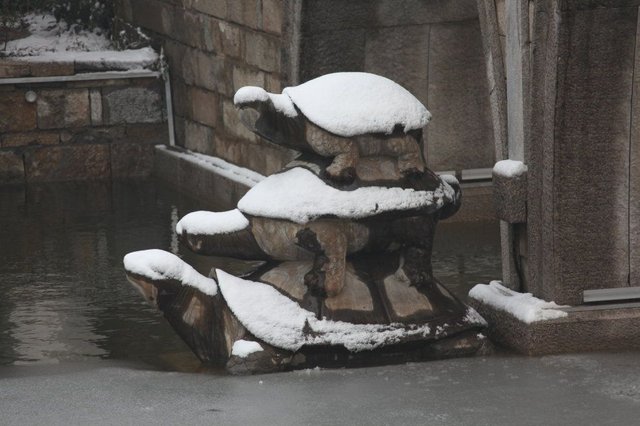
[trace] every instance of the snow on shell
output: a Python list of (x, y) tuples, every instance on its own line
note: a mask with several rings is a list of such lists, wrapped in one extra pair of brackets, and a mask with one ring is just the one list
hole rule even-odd
[(258, 342), (243, 340), (235, 341), (232, 347), (232, 355), (237, 356), (241, 358), (245, 358), (252, 353), (259, 352), (264, 350), (262, 346)]
[(176, 224), (176, 232), (181, 235), (183, 232), (194, 235), (213, 235), (233, 233), (244, 229), (249, 226), (249, 221), (238, 209), (235, 209), (223, 212), (197, 211), (186, 215)]
[(419, 100), (400, 85), (384, 77), (369, 73), (355, 72), (342, 72), (324, 75), (295, 87), (287, 87), (283, 91), (309, 120), (318, 126), (336, 135), (346, 137), (370, 133), (379, 133), (390, 134), (398, 124), (406, 132), (424, 127), (432, 116)]
[(428, 325), (378, 324), (354, 324), (338, 321), (320, 320), (311, 312), (304, 309), (269, 285), (236, 277), (216, 269), (221, 292), (228, 306), (241, 323), (256, 337), (273, 346), (288, 350), (295, 351), (306, 345), (341, 345), (353, 352), (371, 350), (384, 345), (398, 343), (400, 339), (412, 336), (427, 336), (431, 333)]
[(173, 254), (159, 249), (151, 249), (128, 253), (123, 260), (124, 266), (127, 272), (143, 276), (152, 280), (164, 280), (171, 279), (179, 281), (183, 285), (193, 287), (208, 295), (213, 296), (217, 294), (218, 288), (215, 280), (204, 276), (199, 273), (192, 267)]
[(514, 177), (518, 177), (526, 173), (528, 168), (523, 162), (514, 160), (503, 160), (497, 162), (494, 166), (493, 173), (500, 176), (510, 178)]
[(334, 216), (353, 219), (362, 218), (390, 211), (418, 209), (429, 206), (441, 207), (447, 202), (451, 201), (455, 195), (451, 186), (444, 182), (434, 191), (419, 191), (394, 187), (363, 187), (350, 191), (342, 191), (329, 186), (309, 170), (297, 167), (268, 177), (250, 189), (239, 202), (238, 207), (242, 212), (256, 216), (290, 220), (294, 222), (303, 224), (322, 216)]
[(563, 307), (553, 302), (548, 302), (537, 298), (528, 293), (519, 293), (502, 286), (500, 281), (491, 281), (489, 285), (483, 284), (479, 284), (473, 287), (469, 292), (469, 296), (496, 309), (509, 313), (518, 319), (526, 323), (562, 318), (569, 314), (559, 309)]
[(246, 86), (239, 89), (234, 96), (234, 105), (255, 102), (265, 102), (270, 99), (276, 110), (289, 117), (296, 117), (298, 114), (290, 98), (284, 94), (276, 94), (270, 93), (259, 87), (251, 86)]

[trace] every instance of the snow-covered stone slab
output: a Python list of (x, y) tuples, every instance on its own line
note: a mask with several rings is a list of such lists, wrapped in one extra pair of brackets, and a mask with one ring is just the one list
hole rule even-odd
[(176, 233), (181, 234), (184, 232), (195, 235), (212, 235), (227, 234), (239, 231), (248, 227), (250, 223), (246, 217), (237, 209), (221, 212), (200, 211), (192, 212), (184, 216), (176, 225)]
[(424, 105), (408, 91), (398, 84), (384, 77), (368, 73), (358, 72), (342, 72), (321, 76), (298, 86), (285, 88), (283, 91), (310, 121), (321, 128), (339, 136), (348, 137), (370, 133), (392, 134), (397, 125), (406, 132), (426, 126), (432, 116)]
[(238, 208), (244, 213), (256, 216), (290, 220), (297, 223), (303, 224), (323, 216), (333, 216), (341, 218), (357, 219), (392, 211), (403, 211), (431, 207), (435, 210), (452, 201), (456, 192), (444, 181), (435, 191), (419, 191), (397, 187), (361, 187), (351, 191), (342, 191), (328, 185), (308, 169), (294, 168), (284, 172), (270, 176), (252, 188), (238, 203)]
[(21, 56), (13, 59), (24, 61), (33, 62), (72, 62), (78, 67), (89, 67), (96, 69), (138, 70), (150, 68), (158, 62), (159, 56), (152, 48), (147, 47), (141, 49), (117, 51), (113, 50), (84, 52), (65, 51), (61, 52), (46, 52), (32, 56)]
[(529, 324), (535, 322), (563, 318), (567, 316), (567, 312), (559, 310), (564, 307), (553, 302), (549, 302), (539, 299), (528, 293), (519, 293), (502, 286), (501, 281), (493, 281), (488, 284), (479, 284), (473, 287), (469, 292), (469, 296), (478, 301), (494, 308), (508, 313), (525, 323)]
[[(228, 306), (241, 323), (255, 336), (272, 346), (297, 352), (303, 346), (327, 345), (342, 346), (353, 352), (371, 350), (383, 346), (398, 343), (410, 338), (424, 338), (436, 333), (428, 325), (398, 324), (355, 324), (316, 318), (315, 314), (300, 307), (297, 303), (283, 295), (270, 285), (238, 278), (218, 269), (216, 272), (221, 292)], [(471, 324), (477, 324), (476, 319), (471, 313), (467, 320)]]
[(123, 260), (124, 266), (127, 272), (141, 276), (155, 281), (170, 280), (175, 280), (186, 286), (190, 286), (195, 288), (207, 295), (213, 296), (217, 295), (218, 287), (215, 280), (204, 276), (199, 273), (192, 267), (173, 254), (160, 249), (152, 249), (133, 252), (126, 255)]
[(494, 166), (493, 170), (493, 174), (508, 178), (521, 176), (527, 172), (527, 166), (523, 162), (514, 160), (502, 160), (497, 162)]

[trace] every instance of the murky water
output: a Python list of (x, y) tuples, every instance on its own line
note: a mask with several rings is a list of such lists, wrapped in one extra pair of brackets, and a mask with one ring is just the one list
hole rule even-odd
[[(152, 248), (162, 248), (182, 256), (202, 273), (207, 273), (214, 263), (220, 264), (223, 260), (194, 255), (179, 245), (173, 229), (178, 219), (190, 211), (208, 207), (181, 196), (155, 181), (130, 181), (117, 183), (70, 183), (14, 188), (0, 187), (0, 365), (28, 365), (97, 359), (113, 359), (141, 362), (153, 368), (186, 369), (197, 366), (198, 362), (157, 311), (146, 304), (125, 279), (122, 264), (122, 257), (130, 251)], [(437, 276), (457, 294), (463, 296), (473, 284), (500, 277), (498, 225), (494, 223), (445, 224), (439, 224), (434, 265)], [(238, 265), (226, 263), (225, 267), (232, 270)]]

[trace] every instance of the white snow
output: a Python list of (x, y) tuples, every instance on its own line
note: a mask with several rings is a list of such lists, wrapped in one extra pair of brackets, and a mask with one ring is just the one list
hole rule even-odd
[(185, 233), (195, 235), (213, 235), (233, 233), (244, 229), (249, 226), (249, 220), (237, 209), (223, 212), (198, 211), (192, 212), (184, 216), (176, 225), (176, 232), (179, 234)]
[(500, 281), (491, 281), (489, 285), (483, 284), (478, 284), (470, 290), (469, 296), (496, 309), (509, 313), (518, 319), (526, 323), (562, 318), (567, 316), (568, 314), (560, 309), (564, 307), (553, 302), (549, 302), (539, 299), (528, 293), (518, 293), (503, 286)]
[(264, 350), (261, 345), (257, 342), (253, 341), (241, 340), (237, 340), (239, 341), (235, 341), (232, 347), (232, 355), (237, 356), (241, 358), (245, 358), (252, 353), (259, 352)]
[(341, 191), (328, 185), (310, 171), (299, 167), (277, 174), (271, 175), (248, 191), (238, 204), (238, 208), (243, 212), (251, 215), (289, 220), (303, 224), (322, 216), (331, 215), (343, 218), (361, 218), (390, 211), (415, 209), (430, 206), (442, 207), (447, 202), (451, 201), (455, 195), (453, 190), (448, 184), (444, 183), (434, 191), (419, 191), (394, 187), (363, 187), (350, 191)]
[(358, 72), (342, 72), (325, 75), (309, 81), (298, 86), (285, 88), (282, 92), (289, 96), (293, 102), (310, 121), (322, 128), (337, 135), (347, 137), (368, 133), (392, 133), (397, 124), (406, 132), (410, 130), (423, 128), (431, 118), (431, 114), (419, 100), (404, 88), (391, 80), (374, 74)]
[(217, 269), (216, 271), (221, 292), (230, 309), (243, 325), (256, 337), (273, 346), (293, 351), (300, 349), (303, 345), (341, 345), (353, 352), (374, 349), (383, 345), (397, 343), (403, 338), (414, 336), (427, 337), (431, 331), (428, 325), (382, 324), (354, 324), (323, 319), (319, 321), (313, 313), (304, 309), (269, 285), (236, 277)]
[(526, 173), (528, 168), (523, 162), (514, 160), (503, 160), (497, 162), (494, 166), (493, 173), (500, 176), (509, 178), (518, 177)]
[(179, 281), (182, 285), (194, 287), (206, 294), (212, 296), (217, 294), (218, 287), (215, 280), (204, 276), (199, 273), (192, 267), (173, 254), (159, 249), (152, 249), (132, 252), (126, 255), (123, 260), (124, 266), (127, 272), (143, 276), (152, 280), (164, 280), (171, 279)]
[(281, 112), (288, 117), (296, 117), (298, 114), (291, 100), (287, 95), (270, 93), (259, 87), (251, 86), (246, 86), (239, 89), (234, 96), (234, 105), (255, 102), (267, 102), (270, 98), (276, 110)]
[(51, 14), (28, 14), (23, 18), (29, 26), (30, 35), (24, 38), (7, 42), (5, 54), (15, 59), (33, 62), (71, 62), (93, 64), (99, 64), (106, 69), (113, 68), (130, 70), (147, 68), (157, 62), (159, 58), (158, 54), (151, 48), (117, 51), (110, 40), (98, 31), (77, 30), (76, 26), (69, 26), (64, 21), (58, 22)]
[(228, 179), (246, 186), (252, 187), (261, 181), (265, 179), (265, 176), (245, 168), (237, 166), (219, 158), (189, 151), (177, 151), (169, 148), (165, 145), (157, 145), (155, 148), (163, 151), (172, 156), (183, 159), (189, 162), (197, 164), (202, 167)]

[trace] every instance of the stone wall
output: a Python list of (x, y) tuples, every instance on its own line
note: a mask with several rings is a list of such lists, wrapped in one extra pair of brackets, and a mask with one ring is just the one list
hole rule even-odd
[(170, 67), (176, 131), (176, 144), (198, 152), (216, 156), (264, 174), (270, 174), (278, 170), (291, 159), (291, 152), (262, 141), (240, 123), (233, 102), (233, 94), (242, 86), (255, 85), (279, 92), (288, 78), (283, 66), (287, 56), (284, 47), (285, 1), (279, 0), (116, 0), (117, 15), (150, 33), (156, 44), (164, 49)]
[[(153, 144), (169, 142), (164, 107), (164, 82), (156, 78), (124, 79), (38, 83), (0, 84), (0, 183), (15, 183), (102, 178), (120, 178), (149, 175), (153, 165)], [(49, 67), (38, 65), (24, 72), (31, 76), (37, 76), (65, 73), (62, 69), (55, 70), (57, 63)], [(16, 65), (0, 66), (0, 72), (16, 76)]]
[(425, 139), (425, 152), (429, 167), (435, 170), (457, 170), (490, 167), (494, 165), (494, 150), (488, 89), (477, 5), (475, 0), (377, 0), (308, 0), (303, 3), (300, 36), (300, 80), (304, 81), (326, 73), (340, 71), (365, 71), (383, 75), (401, 84), (419, 98), (433, 114)]
[(434, 117), (426, 133), (428, 165), (437, 170), (491, 167), (494, 161), (488, 94), (476, 0), (377, 0), (117, 0), (117, 13), (125, 20), (146, 30), (167, 55), (172, 78), (177, 144), (198, 152), (213, 155), (264, 174), (270, 174), (278, 170), (291, 159), (291, 152), (262, 141), (243, 127), (233, 106), (232, 98), (237, 89), (246, 85), (256, 85), (277, 92), (287, 85), (297, 84), (325, 73), (337, 71), (369, 71), (390, 77), (406, 87), (428, 106)]

